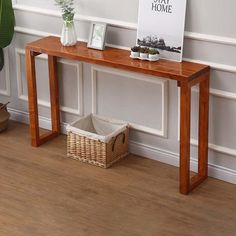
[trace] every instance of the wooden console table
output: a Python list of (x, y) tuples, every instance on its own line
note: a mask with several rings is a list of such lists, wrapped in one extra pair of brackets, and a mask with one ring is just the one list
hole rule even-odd
[[(27, 44), (26, 49), (27, 75), (30, 119), (31, 141), (32, 146), (36, 147), (52, 139), (60, 134), (59, 94), (58, 89), (57, 64), (57, 58), (64, 58), (82, 61), (87, 63), (96, 64), (119, 69), (161, 77), (177, 81), (181, 91), (180, 126), (180, 173), (179, 177), (180, 187), (181, 194), (187, 194), (205, 180), (208, 175), (208, 129), (209, 97), (209, 86), (210, 66), (186, 62), (179, 63), (164, 60), (160, 60), (154, 63), (145, 61), (133, 60), (129, 58), (130, 52), (124, 50), (112, 48), (107, 48), (103, 51), (88, 49), (85, 43), (79, 42), (75, 47), (63, 47), (60, 42), (59, 38), (50, 36), (31, 43)], [(39, 130), (38, 111), (35, 63), (35, 57), (40, 54), (48, 54), (49, 79), (51, 107), (52, 131), (40, 136)], [(198, 172), (194, 177), (190, 178), (190, 126), (191, 104), (191, 87), (199, 83), (200, 90), (199, 93), (199, 135), (198, 158), (199, 163)]]

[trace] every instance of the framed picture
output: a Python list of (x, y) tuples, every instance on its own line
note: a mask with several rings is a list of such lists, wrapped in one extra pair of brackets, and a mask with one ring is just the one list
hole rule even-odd
[(107, 28), (107, 24), (104, 23), (94, 22), (92, 24), (91, 22), (90, 36), (89, 34), (88, 48), (92, 48), (100, 50), (104, 50), (105, 46), (105, 41)]
[(138, 21), (137, 40), (137, 44), (144, 47), (155, 48), (160, 52), (160, 57), (169, 60), (182, 61), (185, 19), (186, 5), (186, 0), (139, 0), (139, 16)]

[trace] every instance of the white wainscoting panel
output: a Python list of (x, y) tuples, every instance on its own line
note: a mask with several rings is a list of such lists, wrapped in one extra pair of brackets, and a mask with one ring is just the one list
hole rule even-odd
[[(63, 106), (59, 107), (61, 111), (76, 115), (83, 116), (83, 88), (82, 67), (82, 63), (80, 62), (67, 60), (63, 59), (59, 59), (58, 62), (64, 64), (68, 65), (75, 66), (77, 71), (77, 78), (78, 94), (77, 92), (78, 100), (78, 109), (74, 109), (69, 107)], [(17, 79), (17, 85), (18, 97), (19, 99), (24, 101), (28, 101), (28, 96), (23, 93), (23, 86), (21, 68), (21, 55), (25, 55), (25, 51), (22, 49), (16, 48), (15, 51), (16, 55), (16, 59)], [(50, 107), (50, 102), (38, 99), (38, 104), (45, 107)], [(43, 60), (47, 60), (47, 56), (45, 55), (41, 55), (36, 58)]]
[(142, 81), (150, 83), (157, 84), (161, 86), (162, 94), (162, 122), (161, 129), (159, 130), (148, 127), (134, 123), (130, 123), (131, 127), (132, 128), (136, 130), (163, 137), (167, 138), (167, 126), (168, 98), (168, 81), (151, 76), (148, 76), (143, 74), (139, 74), (131, 72), (120, 70), (107, 68), (107, 67), (96, 66), (92, 66), (91, 68), (92, 82), (92, 113), (96, 114), (97, 112), (97, 108), (98, 104), (97, 99), (97, 72), (101, 72), (110, 74), (114, 75), (123, 76), (123, 77)]
[(4, 75), (5, 83), (5, 89), (0, 88), (0, 95), (2, 95), (10, 97), (11, 93), (10, 95), (10, 78), (9, 61), (9, 55), (8, 48), (4, 49), (4, 61), (5, 61), (3, 70), (1, 72), (1, 76)]

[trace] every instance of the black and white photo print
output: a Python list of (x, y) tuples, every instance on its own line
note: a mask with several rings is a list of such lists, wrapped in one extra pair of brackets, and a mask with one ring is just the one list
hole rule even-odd
[(139, 0), (139, 17), (138, 21), (137, 42), (138, 45), (147, 47), (152, 48), (156, 48), (160, 53), (160, 57), (165, 59), (177, 61), (182, 61), (183, 46), (184, 32), (185, 21), (186, 5), (186, 0)]

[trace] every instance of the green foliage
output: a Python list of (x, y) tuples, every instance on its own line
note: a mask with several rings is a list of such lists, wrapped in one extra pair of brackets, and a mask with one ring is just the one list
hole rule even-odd
[(74, 0), (55, 0), (56, 4), (56, 5), (60, 7), (62, 11), (62, 16), (65, 21), (72, 21), (74, 17)]
[(140, 53), (148, 53), (149, 51), (150, 50), (146, 47), (142, 47), (141, 49), (140, 47)]
[(155, 49), (149, 49), (149, 52), (148, 53), (152, 55), (160, 54), (159, 53), (159, 51)]
[(12, 6), (12, 1), (10, 0), (0, 0), (0, 50), (0, 72), (3, 67), (4, 63), (4, 62), (2, 49), (6, 47), (10, 44), (13, 37), (14, 31), (15, 20), (14, 16), (14, 12)]
[(0, 48), (0, 72), (3, 68), (4, 64), (4, 57), (3, 50), (4, 49)]
[(4, 48), (10, 44), (14, 33), (14, 26), (15, 24), (14, 13), (11, 0), (0, 0), (0, 48)]

